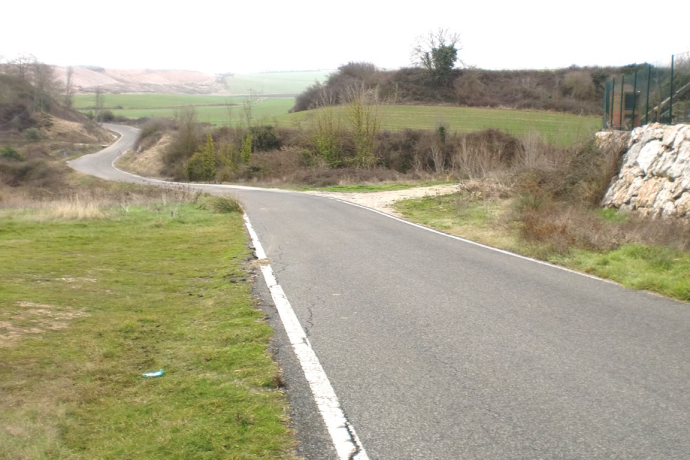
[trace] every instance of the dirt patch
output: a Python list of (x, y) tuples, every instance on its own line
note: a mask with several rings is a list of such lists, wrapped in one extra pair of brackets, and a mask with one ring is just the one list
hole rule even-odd
[(113, 141), (115, 136), (111, 133), (95, 126), (90, 129), (81, 123), (66, 120), (55, 117), (50, 117), (49, 127), (42, 130), (44, 135), (49, 139), (69, 142), (90, 144), (99, 143), (109, 143)]
[(0, 319), (0, 347), (5, 347), (10, 346), (22, 338), (29, 335), (40, 334), (49, 331), (63, 329), (67, 327), (70, 321), (87, 315), (84, 311), (61, 308), (48, 304), (35, 303), (28, 301), (21, 301), (16, 304), (19, 308), (12, 309), (2, 312)]
[(77, 278), (67, 277), (63, 277), (61, 278), (56, 278), (57, 281), (63, 281), (68, 283), (85, 282), (96, 282), (96, 279), (92, 278)]
[(461, 184), (449, 184), (426, 187), (419, 187), (402, 190), (363, 193), (337, 192), (323, 192), (315, 191), (303, 192), (309, 194), (334, 198), (368, 207), (379, 211), (399, 217), (403, 217), (392, 208), (396, 202), (407, 199), (450, 194), (455, 193), (461, 190)]
[(151, 147), (141, 151), (131, 151), (119, 159), (116, 164), (120, 168), (139, 175), (151, 177), (162, 177), (161, 172), (164, 166), (162, 158), (163, 153), (168, 146), (172, 139), (171, 135), (165, 134)]

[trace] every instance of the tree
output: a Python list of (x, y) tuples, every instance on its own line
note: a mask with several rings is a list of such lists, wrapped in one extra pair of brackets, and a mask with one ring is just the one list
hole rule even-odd
[(32, 67), (37, 61), (36, 57), (30, 54), (22, 54), (17, 57), (9, 62), (11, 70), (22, 80), (28, 81), (32, 68)]
[(446, 29), (439, 28), (437, 32), (431, 32), (427, 35), (418, 37), (416, 45), (413, 50), (412, 57), (415, 63), (427, 70), (437, 84), (449, 84), (452, 80), (452, 71), (458, 61), (458, 55), (460, 39), (459, 34), (450, 32)]
[(73, 69), (70, 65), (66, 69), (66, 77), (64, 97), (64, 102), (66, 106), (71, 108), (73, 104), (73, 86), (72, 81), (73, 73)]
[(60, 83), (55, 76), (54, 67), (52, 66), (35, 61), (31, 66), (31, 78), (34, 89), (34, 110), (40, 111), (43, 110), (49, 110), (51, 101), (58, 95)]
[(185, 166), (185, 173), (188, 180), (193, 181), (205, 181), (214, 179), (216, 174), (216, 150), (211, 133), (207, 133), (207, 143), (197, 151), (187, 162)]
[(95, 118), (97, 122), (102, 122), (101, 117), (104, 105), (104, 96), (100, 86), (95, 88), (95, 99), (94, 103), (95, 109), (95, 114), (96, 112)]

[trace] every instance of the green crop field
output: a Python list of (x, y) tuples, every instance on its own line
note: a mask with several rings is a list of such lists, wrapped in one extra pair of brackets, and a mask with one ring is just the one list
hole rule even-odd
[[(173, 118), (180, 108), (191, 106), (195, 107), (199, 121), (215, 125), (238, 124), (244, 119), (244, 103), (249, 103), (251, 107), (252, 121), (263, 123), (272, 123), (272, 118), (287, 114), (294, 104), (294, 98), (290, 97), (248, 98), (242, 97), (196, 95), (159, 94), (105, 94), (103, 106), (117, 115), (132, 119), (145, 118)], [(88, 112), (95, 103), (95, 95), (76, 95), (74, 99), (74, 107), (84, 112)]]
[[(193, 105), (217, 105), (231, 103), (241, 103), (247, 98), (236, 96), (217, 96), (185, 94), (103, 94), (104, 108), (109, 109), (119, 108), (128, 109), (160, 108)], [(95, 95), (91, 94), (74, 95), (73, 104), (76, 109), (83, 109), (95, 106)]]
[[(495, 128), (520, 137), (536, 132), (544, 136), (550, 142), (566, 145), (589, 137), (600, 128), (601, 118), (594, 116), (580, 116), (572, 114), (554, 112), (505, 109), (491, 109), (467, 107), (437, 106), (382, 105), (378, 109), (381, 125), (384, 129), (399, 130), (408, 128), (419, 129), (431, 129), (443, 123), (452, 131), (469, 132), (490, 128)], [(296, 125), (307, 122), (314, 114), (314, 110), (278, 116), (278, 121), (285, 126)], [(344, 109), (339, 109), (342, 116), (346, 115)]]
[(299, 71), (297, 72), (270, 72), (246, 74), (237, 74), (226, 78), (226, 82), (231, 93), (243, 95), (252, 94), (284, 94), (295, 95), (300, 93), (316, 81), (321, 82), (325, 81), (328, 76), (333, 71)]

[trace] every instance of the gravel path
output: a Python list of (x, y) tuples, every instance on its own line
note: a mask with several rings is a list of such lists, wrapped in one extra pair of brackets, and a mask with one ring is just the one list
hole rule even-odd
[(410, 189), (376, 192), (331, 192), (309, 191), (303, 193), (334, 198), (372, 208), (385, 213), (401, 217), (401, 215), (394, 210), (393, 206), (396, 202), (407, 199), (450, 194), (460, 190), (460, 184), (449, 184), (436, 186), (409, 188)]

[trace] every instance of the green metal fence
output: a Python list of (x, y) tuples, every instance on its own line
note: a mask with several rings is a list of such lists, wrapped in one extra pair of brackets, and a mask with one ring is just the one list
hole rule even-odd
[(670, 61), (631, 66), (622, 74), (606, 82), (603, 103), (603, 129), (612, 129), (627, 130), (653, 122), (659, 122), (669, 124), (690, 123), (690, 51), (671, 56)]

